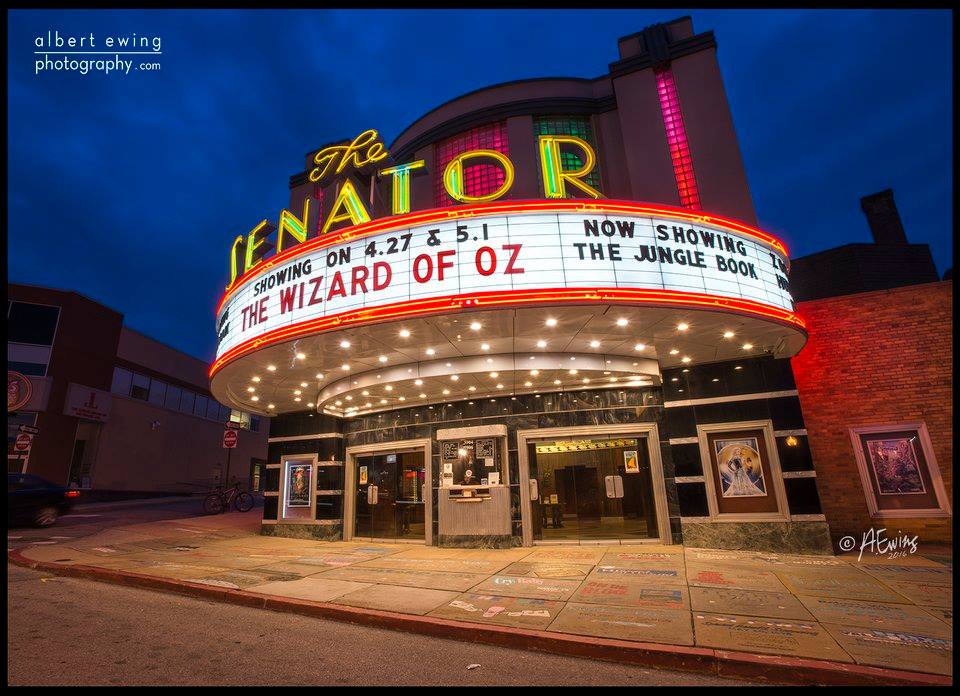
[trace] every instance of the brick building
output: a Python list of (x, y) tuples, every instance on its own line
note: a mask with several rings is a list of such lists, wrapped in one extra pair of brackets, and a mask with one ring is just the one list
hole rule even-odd
[[(834, 543), (847, 534), (859, 540), (866, 529), (886, 527), (888, 537), (900, 530), (926, 543), (951, 542), (952, 451), (952, 280), (938, 281), (928, 246), (908, 243), (890, 190), (862, 198), (862, 206), (877, 244), (848, 245), (793, 261), (792, 286), (802, 285), (797, 310), (808, 324), (808, 344), (792, 361), (823, 507)], [(913, 449), (921, 480), (899, 487), (910, 492), (900, 495), (879, 489), (867, 441), (890, 442), (914, 432)], [(815, 263), (800, 261), (823, 259), (829, 268), (817, 271)], [(849, 273), (832, 272), (831, 262), (850, 268)], [(885, 503), (900, 498), (896, 507)]]

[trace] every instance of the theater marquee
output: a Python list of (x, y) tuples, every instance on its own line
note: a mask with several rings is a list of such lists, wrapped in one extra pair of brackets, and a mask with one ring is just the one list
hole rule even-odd
[(416, 301), (459, 298), (480, 292), (484, 294), (573, 289), (652, 290), (668, 295), (686, 293), (743, 301), (745, 306), (767, 307), (786, 315), (794, 310), (785, 275), (787, 260), (781, 243), (755, 229), (693, 219), (703, 217), (624, 202), (572, 204), (559, 202), (536, 204), (503, 204), (439, 211), (433, 216), (387, 218), (394, 223), (367, 231), (360, 226), (343, 235), (332, 234), (302, 244), (262, 265), (252, 277), (243, 278), (227, 295), (218, 315), (218, 359), (240, 344), (285, 327), (362, 310), (412, 305)]

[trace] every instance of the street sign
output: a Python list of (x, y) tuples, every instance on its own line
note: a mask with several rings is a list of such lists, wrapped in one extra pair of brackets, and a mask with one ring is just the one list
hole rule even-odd
[(34, 435), (38, 434), (40, 431), (39, 427), (22, 424), (18, 427), (18, 432)]
[(238, 435), (236, 430), (229, 429), (224, 431), (223, 438), (223, 447), (230, 449), (237, 447)]
[(14, 447), (15, 451), (22, 452), (29, 452), (32, 445), (33, 435), (28, 433), (19, 433), (16, 437)]

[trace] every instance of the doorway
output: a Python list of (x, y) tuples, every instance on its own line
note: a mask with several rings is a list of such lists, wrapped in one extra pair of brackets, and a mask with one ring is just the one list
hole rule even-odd
[(520, 494), (525, 498), (524, 543), (608, 543), (613, 544), (670, 540), (666, 508), (666, 496), (658, 448), (650, 446), (658, 442), (654, 425), (647, 424), (639, 426), (607, 426), (608, 430), (591, 426), (517, 433), (521, 456), (521, 476), (530, 482)]
[(423, 494), (426, 475), (423, 450), (405, 452), (396, 452), (355, 457), (356, 475), (356, 519), (354, 535), (358, 537), (425, 541), (425, 515)]
[(420, 439), (347, 448), (345, 460), (344, 501), (344, 540), (355, 539), (392, 541), (430, 544), (433, 540), (431, 474), (429, 465), (431, 448), (429, 439)]

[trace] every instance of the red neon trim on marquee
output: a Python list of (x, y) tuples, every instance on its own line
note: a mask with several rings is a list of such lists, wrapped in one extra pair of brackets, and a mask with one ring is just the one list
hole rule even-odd
[(777, 238), (761, 230), (728, 218), (671, 206), (607, 199), (590, 201), (578, 200), (530, 200), (498, 202), (429, 210), (382, 218), (317, 237), (297, 245), (266, 260), (242, 275), (227, 289), (217, 306), (215, 314), (219, 314), (227, 300), (244, 284), (273, 267), (305, 253), (391, 230), (470, 216), (541, 212), (587, 212), (661, 216), (714, 225), (751, 237), (780, 251), (789, 264), (789, 255), (785, 244)]
[(677, 306), (710, 309), (722, 309), (773, 320), (806, 332), (806, 323), (795, 313), (750, 300), (715, 296), (711, 294), (654, 289), (588, 288), (567, 288), (463, 294), (398, 303), (365, 309), (353, 310), (325, 317), (321, 317), (276, 329), (249, 340), (229, 350), (212, 364), (208, 374), (210, 378), (228, 363), (252, 351), (309, 334), (359, 326), (380, 321), (467, 309), (566, 302), (578, 303), (623, 303), (673, 307)]

